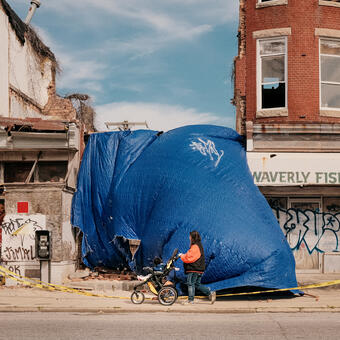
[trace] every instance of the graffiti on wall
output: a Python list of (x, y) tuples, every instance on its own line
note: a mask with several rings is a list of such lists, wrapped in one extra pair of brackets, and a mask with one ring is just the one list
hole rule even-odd
[(303, 247), (307, 249), (310, 255), (314, 252), (339, 252), (340, 250), (339, 242), (340, 234), (340, 213), (323, 213), (313, 210), (286, 209), (276, 208), (272, 208), (282, 230), (283, 231), (292, 250), (298, 250)]
[(7, 262), (32, 261), (35, 259), (35, 255), (34, 251), (35, 247), (35, 231), (45, 229), (46, 219), (44, 215), (32, 215), (28, 216), (12, 215), (6, 215), (2, 224), (2, 248), (1, 254), (2, 260)]

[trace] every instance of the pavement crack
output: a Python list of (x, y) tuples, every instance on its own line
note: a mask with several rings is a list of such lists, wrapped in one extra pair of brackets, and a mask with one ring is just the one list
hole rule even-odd
[(270, 315), (269, 317), (279, 326), (281, 333), (280, 331), (281, 335), (285, 338), (284, 339), (288, 340), (289, 339), (284, 328), (280, 323), (279, 321), (272, 317), (274, 316)]

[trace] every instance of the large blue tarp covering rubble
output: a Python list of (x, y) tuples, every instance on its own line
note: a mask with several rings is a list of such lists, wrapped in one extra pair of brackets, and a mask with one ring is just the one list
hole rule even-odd
[[(78, 178), (78, 183), (72, 206), (72, 224), (83, 231), (83, 262), (90, 267), (109, 267), (128, 266), (139, 273), (144, 266), (150, 266), (154, 257), (159, 256), (166, 261), (176, 247), (184, 254), (189, 248), (189, 231), (196, 230), (200, 232), (205, 253), (207, 267), (202, 279), (213, 290), (244, 286), (253, 286), (269, 288), (285, 288), (296, 287), (295, 262), (288, 244), (268, 204), (254, 183), (248, 166), (242, 137), (232, 129), (208, 125), (184, 126), (162, 134), (156, 131), (144, 130), (111, 132), (92, 134), (85, 149)], [(140, 240), (140, 246), (133, 257), (129, 247), (129, 240)], [(181, 281), (185, 276), (181, 260), (176, 262), (180, 269), (176, 274)]]

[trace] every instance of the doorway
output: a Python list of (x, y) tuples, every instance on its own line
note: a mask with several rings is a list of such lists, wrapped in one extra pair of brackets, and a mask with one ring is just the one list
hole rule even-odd
[(288, 198), (288, 206), (291, 217), (292, 216), (290, 224), (292, 227), (287, 235), (287, 239), (289, 243), (294, 250), (293, 251), (296, 263), (296, 269), (305, 271), (318, 272), (321, 270), (321, 255), (317, 247), (318, 243), (323, 231), (322, 226), (323, 226), (322, 217), (322, 205), (321, 198)]

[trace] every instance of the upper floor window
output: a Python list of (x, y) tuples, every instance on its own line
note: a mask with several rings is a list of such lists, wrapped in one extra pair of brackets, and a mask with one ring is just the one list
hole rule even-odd
[(257, 94), (258, 110), (280, 108), (286, 108), (286, 94), (287, 90), (286, 81), (287, 77), (286, 73), (286, 37), (282, 38), (268, 39), (258, 40), (257, 75)]
[(340, 109), (340, 40), (332, 39), (320, 39), (320, 62), (321, 96), (320, 94), (321, 102), (321, 108), (326, 109)]
[[(33, 169), (34, 165), (34, 161), (20, 162), (16, 161), (14, 162), (3, 162), (0, 167), (3, 167), (3, 183), (25, 183), (28, 178), (30, 183), (37, 182), (63, 182), (66, 176), (68, 163), (67, 161), (39, 161), (37, 165)], [(30, 177), (31, 170), (32, 172)]]

